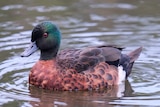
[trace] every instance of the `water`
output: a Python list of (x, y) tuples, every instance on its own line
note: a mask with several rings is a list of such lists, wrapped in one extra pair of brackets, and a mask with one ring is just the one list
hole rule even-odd
[[(132, 107), (155, 106), (160, 106), (160, 85), (159, 81), (160, 75), (160, 58), (159, 52), (160, 41), (160, 18), (158, 10), (160, 9), (160, 0), (129, 0), (103, 0), (99, 1), (95, 0), (72, 0), (68, 1), (56, 0), (48, 0), (42, 1), (34, 0), (25, 0), (21, 1), (15, 0), (1, 0), (0, 3), (0, 106), (7, 107), (73, 107), (99, 107), (97, 106), (106, 107), (113, 107), (128, 106)], [(28, 77), (29, 71), (34, 64), (39, 58), (39, 52), (27, 58), (21, 58), (20, 54), (29, 43), (31, 31), (35, 25), (44, 20), (53, 20), (60, 28), (63, 35), (62, 40), (61, 49), (74, 47), (79, 48), (89, 46), (108, 44), (115, 44), (127, 47), (124, 51), (126, 53), (140, 46), (143, 46), (143, 51), (140, 57), (136, 62), (134, 66), (131, 74), (125, 84), (125, 87), (121, 86), (118, 90), (118, 87), (112, 87), (111, 89), (95, 92), (55, 92), (47, 90), (44, 90), (29, 86), (28, 81)], [(121, 92), (117, 91), (121, 88)]]

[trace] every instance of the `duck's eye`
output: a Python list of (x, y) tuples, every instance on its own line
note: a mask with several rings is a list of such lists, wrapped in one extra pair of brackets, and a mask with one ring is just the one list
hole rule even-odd
[(43, 37), (47, 38), (48, 37), (48, 33), (46, 31), (43, 35)]

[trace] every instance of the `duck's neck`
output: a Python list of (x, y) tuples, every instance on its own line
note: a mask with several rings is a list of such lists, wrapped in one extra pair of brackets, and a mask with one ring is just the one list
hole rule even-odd
[(44, 50), (46, 51), (41, 50), (40, 60), (50, 60), (56, 57), (58, 50), (58, 49), (54, 50), (46, 50), (48, 51)]

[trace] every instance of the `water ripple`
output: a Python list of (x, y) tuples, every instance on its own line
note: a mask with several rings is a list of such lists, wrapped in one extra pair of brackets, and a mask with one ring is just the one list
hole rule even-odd
[(127, 9), (134, 9), (137, 7), (134, 5), (123, 3), (106, 3), (108, 4), (103, 4), (89, 5), (93, 8), (114, 8)]
[(53, 6), (49, 7), (43, 6), (35, 6), (33, 7), (27, 8), (28, 11), (31, 11), (36, 10), (38, 12), (46, 12), (59, 11), (64, 11), (68, 8), (67, 7), (61, 6)]
[(137, 106), (135, 105), (139, 106), (137, 105), (146, 106), (159, 106), (160, 104), (159, 99), (160, 101), (160, 97), (145, 97), (141, 96), (143, 97), (134, 97), (136, 98), (132, 97), (125, 97), (119, 100), (116, 100), (112, 102), (110, 102), (110, 104), (114, 104), (115, 106), (115, 104), (126, 105), (130, 105), (131, 106), (132, 105)]
[(1, 10), (6, 10), (19, 9), (24, 8), (24, 5), (20, 4), (17, 4), (13, 5), (7, 5), (3, 7), (1, 7)]

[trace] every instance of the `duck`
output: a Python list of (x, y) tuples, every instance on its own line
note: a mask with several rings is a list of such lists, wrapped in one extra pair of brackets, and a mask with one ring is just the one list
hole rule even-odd
[(130, 74), (134, 63), (140, 55), (142, 48), (141, 46), (131, 52), (127, 54), (123, 54), (122, 51), (125, 47), (120, 47), (116, 45), (111, 45), (93, 46), (81, 48), (75, 48), (59, 50), (61, 41), (61, 34), (60, 30), (57, 25), (56, 25), (51, 21), (43, 21), (34, 27), (31, 34), (31, 42), (29, 46), (21, 53), (21, 57), (27, 57), (31, 55), (38, 50), (40, 50), (40, 58), (31, 69), (29, 75), (29, 84), (41, 88), (51, 90), (59, 90), (63, 91), (74, 90), (91, 90), (104, 89), (108, 87), (118, 85), (123, 83), (127, 78)]

